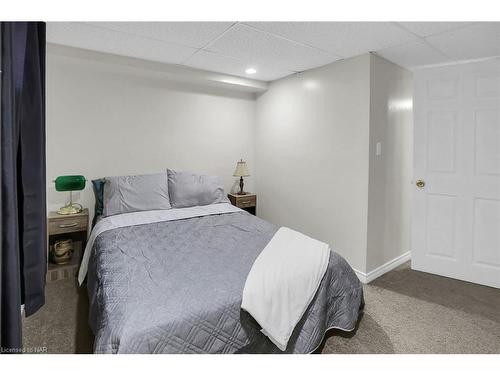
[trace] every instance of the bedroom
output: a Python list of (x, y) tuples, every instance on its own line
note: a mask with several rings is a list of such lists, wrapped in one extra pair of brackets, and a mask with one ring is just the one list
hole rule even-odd
[[(259, 17), (236, 17), (199, 21), (121, 21), (115, 17), (94, 20), (66, 16), (58, 21), (2, 23), (2, 183), (2, 317), (2, 351), (62, 353), (176, 353), (471, 354), (500, 353), (500, 185), (500, 22), (492, 19), (430, 22), (425, 16), (416, 23), (397, 16), (384, 22), (339, 20), (324, 22), (237, 21)], [(18, 57), (24, 60), (23, 70), (15, 70)]]

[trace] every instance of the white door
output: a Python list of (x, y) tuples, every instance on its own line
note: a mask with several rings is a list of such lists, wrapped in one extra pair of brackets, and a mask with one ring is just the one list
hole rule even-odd
[[(412, 268), (418, 270), (500, 288), (500, 58), (483, 62), (417, 70), (414, 76), (414, 184), (412, 228)], [(415, 185), (418, 180), (424, 181), (425, 186), (420, 188)]]

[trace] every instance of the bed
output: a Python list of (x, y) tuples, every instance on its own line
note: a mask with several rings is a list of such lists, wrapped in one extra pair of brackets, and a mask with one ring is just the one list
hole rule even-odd
[(311, 353), (319, 346), (326, 332), (333, 328), (349, 331), (353, 330), (363, 305), (363, 289), (355, 273), (341, 256), (331, 250), (326, 271), (312, 301), (296, 326), (285, 350), (280, 350), (260, 331), (260, 327), (250, 314), (241, 309), (242, 293), (246, 279), (255, 260), (276, 233), (278, 227), (226, 203), (219, 203), (206, 206), (123, 214), (100, 220), (92, 232), (90, 249), (86, 252), (87, 283), (90, 305), (90, 324), (95, 336), (94, 353)]

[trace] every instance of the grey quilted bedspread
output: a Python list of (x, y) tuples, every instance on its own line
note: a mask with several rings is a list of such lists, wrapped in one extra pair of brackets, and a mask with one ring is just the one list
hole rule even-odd
[[(90, 324), (95, 335), (94, 352), (99, 353), (261, 353), (280, 352), (260, 331), (258, 325), (249, 314), (240, 309), (243, 287), (253, 262), (279, 228), (245, 212), (232, 213), (125, 227), (111, 230), (100, 234), (93, 245), (88, 274), (88, 287), (90, 303)], [(309, 353), (319, 345), (327, 329), (334, 327), (351, 331), (357, 322), (359, 311), (363, 304), (363, 292), (361, 284), (352, 269), (342, 257), (332, 251), (327, 271), (311, 304), (296, 328), (287, 348), (286, 353)]]

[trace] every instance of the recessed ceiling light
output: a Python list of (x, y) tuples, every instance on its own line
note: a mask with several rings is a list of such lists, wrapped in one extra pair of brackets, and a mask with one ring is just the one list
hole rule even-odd
[(252, 68), (247, 68), (245, 71), (246, 74), (254, 74), (258, 71), (256, 69)]

